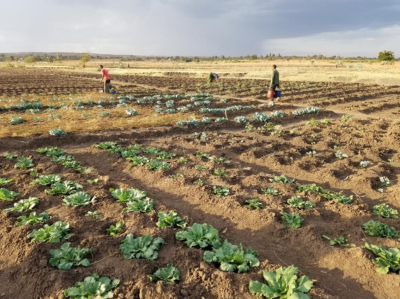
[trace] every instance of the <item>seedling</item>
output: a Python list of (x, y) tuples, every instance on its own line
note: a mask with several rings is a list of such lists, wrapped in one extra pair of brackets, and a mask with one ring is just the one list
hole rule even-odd
[(284, 175), (280, 175), (282, 176), (276, 176), (273, 178), (268, 180), (271, 182), (274, 183), (293, 184), (295, 181), (295, 179), (289, 179)]
[(223, 170), (217, 169), (215, 169), (213, 173), (213, 175), (221, 177), (225, 177), (227, 176), (227, 172), (226, 174)]
[(36, 212), (32, 212), (27, 216), (20, 216), (16, 219), (19, 220), (14, 224), (18, 226), (25, 225), (44, 224), (48, 219), (49, 221), (50, 217), (48, 213), (44, 212), (38, 215), (37, 214)]
[(337, 238), (332, 239), (325, 235), (323, 235), (323, 238), (329, 241), (329, 244), (332, 246), (338, 245), (342, 247), (348, 247), (352, 248), (357, 246), (354, 244), (348, 243), (347, 239), (346, 239), (342, 236), (341, 236)]
[(361, 161), (359, 165), (361, 165), (359, 166), (365, 168), (368, 167), (371, 163), (368, 161)]
[(272, 187), (273, 186), (270, 186), (266, 188), (261, 188), (261, 191), (265, 193), (265, 195), (271, 195), (276, 196), (280, 195), (280, 192)]
[(0, 200), (7, 201), (11, 201), (13, 200), (20, 195), (19, 193), (12, 191), (9, 190), (5, 188), (0, 188)]
[(304, 201), (300, 196), (296, 196), (287, 200), (287, 204), (291, 207), (293, 208), (304, 209), (314, 209), (316, 206), (316, 204), (309, 201)]
[(93, 275), (86, 277), (83, 282), (77, 282), (74, 287), (69, 288), (63, 291), (66, 298), (78, 299), (76, 298), (113, 298), (113, 294), (112, 290), (116, 288), (119, 284), (120, 280), (116, 279), (112, 280), (107, 277), (102, 277), (100, 278), (97, 274), (93, 274)]
[(211, 225), (194, 223), (192, 227), (191, 227), (186, 231), (180, 231), (176, 233), (176, 239), (183, 242), (190, 248), (199, 246), (201, 248), (206, 248), (212, 246), (217, 247), (221, 244), (219, 235), (217, 230), (213, 227)]
[(379, 181), (380, 181), (382, 186), (386, 187), (390, 186), (390, 182), (389, 178), (388, 178), (385, 176), (381, 177), (379, 177)]
[(248, 199), (250, 200), (245, 200), (245, 206), (250, 210), (260, 210), (265, 208), (261, 202), (257, 199)]
[(386, 203), (381, 203), (383, 204), (375, 205), (373, 208), (373, 214), (383, 218), (389, 218), (398, 219), (398, 211), (394, 209), (389, 207)]
[(243, 250), (242, 244), (239, 247), (230, 243), (226, 240), (221, 246), (217, 248), (214, 247), (214, 251), (206, 251), (204, 254), (203, 260), (207, 262), (214, 263), (218, 263), (220, 270), (227, 272), (234, 272), (243, 273), (247, 272), (252, 267), (257, 267), (261, 264), (257, 258), (258, 253), (250, 248)]
[(148, 275), (148, 276), (152, 282), (162, 281), (165, 284), (171, 284), (175, 281), (179, 281), (181, 275), (179, 270), (171, 264), (168, 264), (167, 267), (158, 269), (153, 275)]
[(65, 243), (58, 249), (53, 249), (49, 251), (51, 257), (49, 261), (50, 265), (64, 271), (70, 270), (73, 267), (80, 267), (78, 266), (89, 267), (90, 263), (89, 259), (86, 258), (92, 254), (92, 250), (86, 248), (74, 247), (70, 247), (71, 243)]
[(58, 243), (71, 237), (74, 234), (70, 234), (69, 231), (70, 226), (68, 222), (64, 222), (58, 221), (51, 225), (49, 225), (45, 224), (42, 229), (37, 230), (33, 230), (31, 234), (30, 233), (28, 237), (32, 239), (32, 242), (41, 242), (54, 243)]
[(125, 204), (128, 206), (124, 209), (123, 208), (123, 212), (132, 212), (149, 213), (153, 211), (154, 211), (154, 201), (153, 201), (147, 197), (142, 199), (137, 199), (133, 201), (129, 201)]
[(100, 218), (100, 214), (99, 211), (88, 211), (85, 215), (85, 216), (90, 217), (97, 220)]
[(14, 180), (15, 179), (0, 178), (0, 186), (3, 186), (11, 184)]
[(186, 224), (184, 220), (174, 211), (169, 211), (171, 212), (167, 213), (162, 212), (158, 213), (158, 220), (156, 224), (157, 226), (162, 228), (167, 227), (178, 227), (185, 228)]
[(335, 156), (340, 159), (347, 158), (348, 158), (348, 155), (343, 153), (339, 151), (335, 153)]
[(31, 210), (36, 207), (39, 203), (40, 201), (38, 198), (34, 197), (30, 197), (27, 199), (23, 199), (13, 204), (15, 205), (11, 208), (5, 209), (2, 211), (6, 213), (9, 212), (25, 212)]
[(213, 194), (216, 195), (220, 197), (224, 196), (228, 196), (230, 194), (230, 190), (227, 187), (223, 186), (222, 187), (214, 186), (212, 190)]
[(21, 157), (17, 159), (17, 163), (15, 164), (14, 168), (18, 168), (27, 169), (31, 168), (35, 166), (32, 161), (31, 159), (25, 157)]
[(369, 235), (373, 237), (390, 238), (400, 238), (400, 232), (399, 232), (392, 227), (384, 223), (377, 221), (375, 221), (371, 220), (363, 225), (365, 232)]
[(380, 274), (388, 274), (390, 271), (395, 273), (400, 274), (400, 250), (396, 248), (389, 248), (387, 249), (383, 247), (370, 244), (366, 243), (365, 246), (366, 249), (374, 253), (377, 258), (372, 261), (378, 266), (376, 272)]
[(64, 197), (63, 201), (64, 203), (64, 205), (66, 205), (74, 207), (87, 206), (94, 203), (96, 197), (92, 197), (88, 194), (84, 192), (78, 192), (71, 195)]
[(124, 222), (123, 220), (118, 221), (115, 225), (111, 225), (106, 231), (112, 236), (116, 236), (122, 233), (123, 232)]
[(285, 226), (289, 228), (299, 228), (301, 227), (304, 220), (300, 215), (293, 213), (289, 213), (281, 212), (281, 218)]
[(313, 282), (306, 276), (298, 277), (298, 268), (292, 266), (287, 267), (282, 267), (273, 272), (271, 271), (263, 271), (263, 277), (267, 284), (264, 284), (257, 281), (250, 281), (249, 288), (251, 293), (257, 296), (269, 298), (294, 299), (296, 298), (307, 299), (311, 298), (307, 294), (313, 286)]

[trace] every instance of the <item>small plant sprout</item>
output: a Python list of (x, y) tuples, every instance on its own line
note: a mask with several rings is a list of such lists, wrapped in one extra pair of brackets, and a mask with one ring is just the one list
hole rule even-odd
[(183, 178), (184, 177), (182, 173), (177, 173), (173, 175), (170, 175), (171, 178), (176, 180), (180, 178)]
[(390, 181), (388, 177), (384, 176), (380, 177), (379, 176), (379, 180), (382, 186), (386, 187), (390, 186)]
[(50, 217), (48, 213), (44, 212), (38, 215), (37, 214), (36, 212), (31, 212), (28, 216), (22, 215), (24, 216), (20, 216), (16, 219), (19, 220), (14, 224), (18, 226), (25, 225), (44, 224), (48, 219), (49, 221)]
[(313, 150), (313, 151), (306, 152), (306, 155), (309, 156), (313, 156), (317, 154), (317, 152)]
[(347, 158), (348, 158), (348, 155), (343, 153), (340, 151), (339, 151), (335, 153), (335, 156), (340, 159)]
[(167, 267), (158, 269), (154, 274), (148, 276), (152, 282), (162, 281), (165, 284), (171, 284), (175, 281), (179, 281), (181, 276), (181, 274), (179, 270), (171, 264), (168, 264)]
[(88, 211), (85, 215), (85, 216), (98, 220), (100, 218), (100, 214), (99, 211)]
[(287, 203), (290, 207), (300, 209), (314, 209), (316, 206), (316, 204), (309, 201), (304, 201), (301, 196), (296, 196), (287, 200)]
[(88, 179), (87, 182), (88, 183), (94, 185), (99, 183), (99, 179), (98, 178), (91, 180), (92, 179)]
[(225, 177), (227, 176), (227, 172), (226, 174), (223, 170), (217, 169), (215, 169), (213, 173), (214, 176)]
[(371, 162), (365, 160), (363, 161), (362, 161), (359, 163), (360, 167), (364, 168), (368, 167), (371, 163)]
[(177, 162), (180, 164), (187, 164), (189, 162), (188, 159), (184, 158), (185, 157), (180, 157)]
[(323, 118), (325, 119), (321, 120), (321, 123), (327, 125), (331, 123), (331, 121), (327, 118)]
[(202, 180), (203, 179), (198, 179), (194, 181), (193, 180), (193, 184), (201, 186), (203, 186), (207, 184), (207, 182)]
[(310, 126), (319, 126), (319, 125), (318, 121), (313, 118), (311, 118), (306, 124)]
[(123, 232), (124, 222), (123, 220), (118, 221), (115, 225), (111, 225), (106, 231), (112, 236), (116, 236), (122, 233)]
[(0, 186), (3, 186), (11, 184), (14, 180), (15, 179), (0, 178)]
[(295, 183), (295, 179), (289, 179), (284, 175), (280, 175), (282, 176), (276, 176), (273, 178), (268, 180), (271, 182), (274, 183), (293, 184)]
[(171, 212), (167, 213), (162, 212), (158, 213), (158, 220), (156, 224), (157, 226), (162, 228), (167, 227), (173, 227), (171, 228), (178, 227), (185, 228), (186, 224), (184, 220), (174, 211), (169, 211)]
[(261, 188), (261, 191), (264, 192), (265, 195), (271, 195), (276, 196), (280, 195), (280, 192), (272, 187), (273, 186), (270, 186), (266, 188)]
[(247, 133), (249, 133), (253, 132), (254, 128), (255, 130), (253, 123), (252, 125), (249, 121), (247, 124), (246, 122), (245, 128)]
[(0, 188), (0, 200), (5, 201), (11, 201), (13, 200), (20, 195), (19, 193), (12, 191), (9, 190), (5, 188)]
[(293, 213), (280, 212), (283, 223), (284, 225), (289, 228), (299, 228), (301, 227), (304, 220), (300, 215)]
[(346, 240), (343, 236), (337, 237), (339, 238), (334, 238), (332, 239), (325, 235), (323, 235), (323, 238), (329, 241), (329, 244), (332, 246), (338, 245), (342, 247), (348, 247), (352, 248), (357, 246), (354, 244), (348, 243), (347, 238)]
[(389, 207), (386, 203), (381, 203), (383, 204), (375, 205), (373, 208), (373, 214), (380, 217), (385, 218), (389, 218), (398, 219), (398, 211), (394, 209)]
[(245, 200), (245, 206), (250, 210), (260, 210), (265, 208), (261, 202), (257, 199), (248, 199), (250, 200)]
[(230, 190), (227, 187), (223, 186), (222, 187), (214, 186), (212, 190), (213, 194), (216, 195), (220, 197), (224, 196), (228, 196), (230, 194)]
[(38, 198), (34, 197), (30, 197), (27, 199), (23, 199), (14, 204), (14, 206), (10, 208), (2, 210), (6, 213), (9, 212), (25, 212), (33, 209), (34, 208), (38, 205), (40, 201)]
[(341, 122), (344, 124), (350, 122), (352, 119), (353, 118), (349, 115), (343, 115), (341, 119)]

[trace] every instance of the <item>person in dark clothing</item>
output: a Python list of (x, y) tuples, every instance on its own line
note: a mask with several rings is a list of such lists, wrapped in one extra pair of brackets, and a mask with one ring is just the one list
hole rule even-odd
[(216, 73), (210, 73), (207, 79), (207, 83), (209, 84), (219, 79), (220, 77), (220, 75)]
[(277, 98), (276, 93), (276, 88), (279, 87), (280, 84), (279, 79), (279, 73), (276, 68), (278, 67), (275, 65), (273, 65), (272, 70), (272, 74), (270, 86), (270, 90), (273, 90), (274, 92), (274, 98)]

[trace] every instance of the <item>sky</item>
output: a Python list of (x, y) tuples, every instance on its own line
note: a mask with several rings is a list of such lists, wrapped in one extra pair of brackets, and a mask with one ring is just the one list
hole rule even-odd
[(0, 33), (0, 53), (19, 52), (86, 52), (106, 54), (182, 56), (238, 56), (275, 54), (288, 55), (362, 56), (375, 57), (384, 50), (396, 51), (400, 46), (400, 0), (394, 0), (142, 0), (18, 0), (6, 1), (2, 0), (1, 4)]

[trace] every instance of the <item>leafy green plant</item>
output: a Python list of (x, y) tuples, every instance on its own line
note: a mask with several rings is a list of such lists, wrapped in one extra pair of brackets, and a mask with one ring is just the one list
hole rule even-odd
[(53, 147), (49, 148), (48, 147), (44, 148), (40, 148), (35, 151), (40, 154), (44, 154), (49, 157), (59, 157), (65, 155), (66, 153), (64, 150), (57, 147)]
[(221, 243), (221, 241), (217, 230), (210, 225), (194, 223), (187, 231), (180, 231), (176, 233), (176, 239), (183, 242), (190, 248), (198, 246), (201, 248), (206, 248), (211, 246), (214, 247), (218, 247)]
[(10, 160), (18, 158), (18, 155), (14, 154), (5, 154), (4, 156), (5, 158)]
[(99, 183), (99, 179), (97, 178), (92, 180), (88, 179), (87, 182), (88, 183), (94, 185)]
[(26, 157), (21, 157), (17, 159), (17, 163), (14, 166), (14, 168), (18, 168), (27, 169), (31, 168), (35, 166), (32, 161), (32, 160)]
[(60, 182), (61, 182), (62, 178), (58, 175), (51, 174), (49, 175), (41, 175), (37, 178), (32, 181), (33, 184), (37, 184), (43, 186), (49, 186), (55, 183)]
[(85, 215), (85, 216), (90, 217), (97, 220), (100, 218), (100, 214), (99, 211), (88, 211)]
[(340, 159), (347, 158), (348, 158), (348, 155), (343, 153), (339, 151), (335, 153), (335, 156)]
[(45, 224), (42, 229), (37, 230), (33, 230), (31, 234), (30, 233), (28, 237), (32, 239), (33, 242), (38, 242), (57, 243), (67, 239), (71, 237), (74, 234), (70, 234), (69, 231), (70, 226), (68, 222), (66, 222), (58, 221), (51, 225), (49, 225)]
[(154, 274), (148, 276), (152, 282), (161, 281), (165, 284), (171, 284), (175, 281), (179, 281), (181, 276), (181, 274), (179, 270), (171, 264), (168, 264), (167, 267), (158, 269)]
[(257, 296), (261, 297), (263, 296), (270, 299), (276, 298), (285, 299), (309, 299), (310, 297), (306, 294), (310, 291), (313, 286), (313, 282), (306, 276), (298, 277), (298, 268), (293, 266), (286, 267), (282, 267), (278, 268), (275, 272), (269, 271), (263, 271), (263, 277), (267, 284), (264, 284), (257, 281), (250, 281), (249, 288), (251, 293)]
[(142, 166), (148, 164), (150, 160), (146, 157), (140, 156), (134, 156), (136, 157), (127, 158), (127, 160), (131, 162), (130, 165), (130, 166), (134, 167), (135, 166)]
[(261, 191), (264, 192), (265, 195), (271, 195), (276, 196), (280, 195), (280, 192), (272, 187), (273, 186), (270, 186), (266, 188), (261, 188)]
[(49, 135), (54, 136), (58, 136), (67, 135), (67, 133), (63, 130), (58, 128), (54, 128), (50, 130), (49, 131)]
[(383, 218), (389, 218), (398, 219), (398, 211), (394, 209), (389, 207), (386, 203), (381, 203), (383, 204), (375, 205), (373, 208), (373, 214)]
[(188, 159), (184, 158), (185, 157), (180, 157), (177, 162), (177, 163), (181, 164), (185, 164), (189, 162)]
[(171, 166), (171, 164), (167, 162), (161, 162), (156, 160), (150, 159), (149, 163), (146, 166), (147, 169), (152, 170), (158, 171), (159, 170), (169, 169)]
[(216, 186), (214, 186), (212, 190), (213, 194), (218, 196), (220, 197), (224, 196), (228, 196), (230, 194), (230, 190), (225, 186), (220, 187)]
[(186, 224), (184, 220), (174, 211), (171, 211), (167, 213), (162, 212), (158, 213), (158, 220), (156, 224), (159, 227), (163, 227), (161, 228), (168, 227), (178, 227), (185, 228)]
[(282, 176), (276, 176), (272, 179), (269, 179), (270, 182), (275, 183), (292, 184), (295, 182), (295, 179), (289, 179), (284, 175), (280, 175)]
[(59, 249), (53, 249), (49, 251), (51, 257), (49, 261), (50, 265), (59, 269), (60, 270), (69, 270), (73, 267), (78, 267), (80, 266), (87, 267), (90, 265), (90, 261), (86, 258), (90, 255), (92, 255), (92, 250), (85, 248), (75, 247), (71, 247), (71, 243), (67, 242), (62, 245)]
[(197, 165), (196, 164), (195, 169), (201, 171), (210, 169), (206, 166), (198, 165)]
[(176, 156), (176, 154), (170, 153), (163, 151), (159, 151), (161, 152), (157, 152), (156, 155), (157, 159), (165, 160), (166, 159), (170, 159)]
[(299, 228), (301, 227), (304, 220), (301, 216), (295, 213), (291, 213), (281, 212), (281, 218), (285, 226), (291, 228)]
[(20, 216), (16, 219), (19, 220), (14, 224), (18, 226), (25, 225), (44, 224), (48, 219), (49, 221), (50, 217), (48, 213), (44, 212), (38, 215), (37, 214), (36, 212), (31, 212), (28, 216), (22, 215), (24, 216)]
[(330, 193), (330, 191), (321, 187), (316, 185), (317, 184), (313, 184), (311, 185), (302, 185), (298, 186), (297, 191), (297, 192), (301, 193), (304, 192), (308, 192), (320, 195), (326, 194)]
[(124, 222), (122, 219), (114, 225), (111, 225), (106, 231), (112, 236), (116, 236), (123, 232)]
[(368, 161), (362, 161), (359, 163), (360, 167), (366, 168), (367, 167), (372, 163)]
[(227, 172), (226, 174), (223, 170), (217, 169), (215, 169), (213, 173), (213, 175), (221, 177), (225, 177), (227, 176)]
[(356, 245), (348, 242), (349, 241), (342, 236), (338, 237), (339, 238), (334, 238), (332, 239), (325, 235), (323, 235), (323, 238), (329, 241), (329, 244), (332, 246), (338, 245), (342, 247), (348, 247), (352, 248), (357, 246)]
[(4, 211), (2, 212), (25, 212), (29, 210), (31, 210), (38, 205), (40, 201), (38, 198), (34, 197), (30, 197), (27, 199), (23, 199), (14, 204), (14, 206), (10, 208), (2, 210)]
[(145, 149), (146, 148), (142, 149), (143, 153), (149, 155), (157, 154), (157, 153), (161, 152), (161, 150), (157, 148), (151, 148)]
[(176, 180), (180, 178), (183, 178), (184, 177), (182, 173), (177, 173), (173, 175), (170, 175), (171, 178)]
[(130, 201), (126, 203), (127, 207), (122, 211), (126, 212), (132, 212), (149, 213), (153, 211), (154, 211), (154, 201), (146, 197), (147, 198), (139, 199), (138, 199), (134, 201)]
[(14, 180), (15, 179), (0, 178), (0, 186), (3, 186), (11, 184)]
[(114, 142), (103, 142), (101, 143), (100, 143), (96, 145), (93, 146), (96, 148), (98, 148), (103, 150), (107, 150), (112, 148), (118, 145)]
[(7, 201), (11, 201), (13, 200), (20, 195), (19, 193), (12, 191), (9, 190), (5, 188), (0, 188), (0, 200)]
[(386, 187), (390, 186), (390, 182), (389, 178), (388, 178), (385, 176), (381, 177), (379, 177), (379, 181), (380, 181), (382, 186)]
[(112, 197), (117, 200), (117, 202), (121, 203), (132, 202), (141, 199), (145, 198), (148, 194), (146, 192), (139, 189), (109, 189), (110, 192)]
[(68, 195), (76, 193), (80, 191), (83, 187), (83, 186), (77, 183), (70, 181), (65, 181), (63, 182), (57, 182), (51, 185), (51, 189), (47, 189), (44, 191), (48, 194), (53, 195)]
[(291, 207), (293, 208), (304, 209), (314, 209), (316, 206), (316, 204), (309, 201), (304, 201), (301, 196), (296, 196), (287, 200), (287, 204)]
[(219, 268), (223, 271), (229, 272), (233, 272), (237, 271), (240, 273), (244, 273), (248, 271), (252, 267), (257, 267), (260, 263), (256, 256), (257, 256), (257, 252), (249, 248), (244, 251), (242, 245), (238, 246), (230, 244), (226, 239), (223, 244), (219, 247), (214, 249), (214, 251), (205, 251), (203, 259), (207, 262), (219, 263)]
[(14, 117), (12, 118), (11, 118), (9, 122), (11, 125), (15, 125), (20, 124), (25, 122), (25, 120), (21, 117)]
[(331, 192), (329, 193), (320, 195), (324, 198), (328, 200), (333, 200), (338, 203), (341, 204), (351, 204), (352, 202), (353, 196), (347, 196), (341, 193), (342, 192), (337, 193), (333, 193)]
[(388, 225), (381, 222), (377, 221), (370, 220), (370, 221), (364, 224), (363, 227), (366, 233), (371, 236), (373, 237), (390, 238), (400, 238), (400, 232), (399, 232), (392, 227)]
[(66, 298), (79, 299), (94, 299), (113, 298), (113, 294), (112, 290), (116, 288), (119, 284), (120, 280), (116, 279), (112, 280), (107, 277), (102, 277), (100, 278), (97, 274), (93, 274), (93, 275), (86, 277), (83, 282), (77, 282), (74, 287), (69, 288), (63, 291)]
[(63, 201), (65, 205), (76, 207), (83, 206), (87, 206), (94, 203), (96, 197), (92, 197), (88, 194), (85, 192), (83, 192), (81, 191), (68, 196), (64, 197)]
[(134, 238), (133, 234), (128, 234), (126, 238), (121, 242), (120, 249), (121, 252), (126, 259), (144, 259), (153, 260), (157, 259), (158, 255), (158, 251), (161, 245), (165, 244), (164, 239), (160, 238), (154, 238), (150, 235), (146, 235), (138, 238)]
[(260, 210), (265, 208), (261, 202), (257, 199), (248, 199), (250, 200), (245, 200), (245, 206), (250, 210)]
[(396, 248), (389, 248), (387, 249), (383, 247), (370, 244), (366, 243), (365, 246), (366, 249), (374, 253), (378, 257), (372, 261), (378, 266), (376, 270), (379, 274), (386, 274), (390, 271), (395, 273), (400, 274), (400, 250)]

